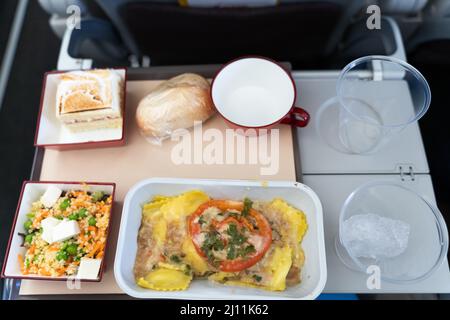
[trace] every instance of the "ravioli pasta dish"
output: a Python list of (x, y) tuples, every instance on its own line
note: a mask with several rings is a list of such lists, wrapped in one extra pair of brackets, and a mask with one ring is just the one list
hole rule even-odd
[(142, 287), (155, 290), (171, 291), (187, 289), (194, 278), (206, 278), (212, 281), (224, 284), (258, 288), (274, 291), (281, 291), (292, 285), (300, 283), (300, 273), (305, 257), (300, 244), (307, 230), (306, 217), (302, 211), (290, 205), (281, 198), (276, 198), (268, 202), (252, 201), (246, 197), (243, 201), (212, 199), (202, 191), (192, 190), (177, 196), (156, 196), (143, 206), (142, 221), (138, 236), (138, 247), (134, 269), (136, 283)]

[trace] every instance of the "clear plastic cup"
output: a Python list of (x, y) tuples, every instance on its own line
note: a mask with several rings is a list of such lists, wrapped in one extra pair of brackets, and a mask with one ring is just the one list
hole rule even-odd
[(375, 152), (395, 134), (402, 130), (407, 126), (419, 120), (428, 110), (431, 99), (431, 94), (429, 86), (426, 80), (420, 72), (412, 66), (405, 62), (396, 58), (384, 56), (367, 56), (355, 60), (347, 65), (341, 72), (338, 78), (336, 87), (338, 100), (341, 107), (338, 119), (338, 133), (340, 142), (348, 152), (358, 154)]
[[(426, 278), (439, 268), (447, 254), (449, 244), (447, 227), (439, 210), (426, 199), (412, 190), (394, 182), (374, 181), (361, 186), (351, 193), (341, 209), (339, 221), (339, 232), (336, 238), (335, 244), (337, 255), (346, 266), (354, 270), (366, 273), (369, 267), (374, 266), (379, 268), (381, 280), (402, 284), (417, 282)], [(383, 217), (402, 221), (408, 224), (410, 228), (407, 247), (404, 251), (395, 257), (369, 258), (355, 255), (355, 243), (350, 244), (344, 240), (349, 238), (344, 234), (344, 222), (353, 216), (370, 213)]]

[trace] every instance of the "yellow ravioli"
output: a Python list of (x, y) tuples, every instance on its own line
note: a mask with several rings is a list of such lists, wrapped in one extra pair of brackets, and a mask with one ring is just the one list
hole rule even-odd
[(194, 272), (199, 275), (203, 275), (205, 273), (209, 270), (209, 268), (208, 264), (205, 259), (198, 254), (190, 238), (187, 238), (183, 243), (182, 248), (182, 252), (185, 254), (184, 261), (191, 266)]
[(183, 290), (187, 289), (192, 279), (192, 275), (186, 275), (183, 271), (171, 269), (163, 268), (159, 268), (153, 271), (152, 271), (143, 278), (139, 278), (137, 281), (137, 284), (142, 287), (155, 290), (164, 291), (174, 291)]
[(267, 267), (267, 272), (272, 275), (269, 283), (266, 283), (265, 286), (268, 290), (275, 291), (280, 291), (285, 290), (286, 286), (286, 278), (292, 264), (292, 250), (289, 246), (285, 246), (281, 248), (277, 247), (274, 252)]
[(302, 241), (303, 237), (307, 230), (308, 226), (305, 215), (302, 211), (295, 208), (286, 203), (284, 200), (277, 198), (272, 201), (268, 206), (282, 213), (284, 218), (289, 224), (291, 226), (290, 231), (285, 235), (288, 237), (293, 240), (294, 240), (298, 243)]

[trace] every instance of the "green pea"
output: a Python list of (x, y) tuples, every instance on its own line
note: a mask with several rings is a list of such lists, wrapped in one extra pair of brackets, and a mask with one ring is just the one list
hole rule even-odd
[(79, 215), (77, 213), (73, 213), (69, 215), (68, 218), (70, 220), (77, 220), (79, 219)]
[(96, 220), (94, 217), (90, 217), (88, 221), (89, 226), (95, 226), (97, 221)]
[(25, 242), (29, 244), (31, 244), (31, 243), (33, 239), (33, 235), (31, 234), (29, 234), (25, 236)]
[(57, 255), (56, 253), (56, 258), (58, 261), (63, 260), (67, 260), (69, 256), (67, 252), (65, 251), (58, 251)]
[(80, 218), (85, 218), (87, 215), (87, 209), (85, 208), (83, 208), (79, 210), (78, 213), (77, 213)]
[(66, 210), (70, 205), (70, 199), (67, 198), (63, 200), (60, 204), (59, 208), (62, 210)]
[(77, 245), (75, 244), (71, 244), (67, 246), (66, 251), (69, 255), (73, 255), (72, 256), (77, 254)]
[(36, 216), (35, 215), (34, 213), (29, 213), (25, 216), (27, 216), (27, 218), (32, 219)]
[(92, 194), (92, 199), (94, 202), (98, 202), (98, 201), (102, 200), (102, 199), (104, 196), (104, 192), (100, 191), (97, 191)]
[(25, 230), (29, 230), (30, 229), (32, 225), (32, 221), (31, 220), (27, 220), (24, 224), (24, 226)]

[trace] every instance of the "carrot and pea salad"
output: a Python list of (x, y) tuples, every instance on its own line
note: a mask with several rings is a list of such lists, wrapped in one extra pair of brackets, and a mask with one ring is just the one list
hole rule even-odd
[[(31, 274), (56, 277), (76, 274), (82, 258), (103, 259), (112, 202), (112, 196), (101, 192), (91, 192), (83, 190), (73, 190), (63, 193), (52, 207), (47, 208), (39, 201), (34, 202), (23, 226), (25, 230), (24, 238), (25, 254), (18, 257), (21, 271), (24, 275)], [(77, 234), (63, 241), (50, 242), (43, 234), (44, 230), (42, 223), (45, 220), (50, 221), (56, 219), (69, 223), (77, 228)]]

